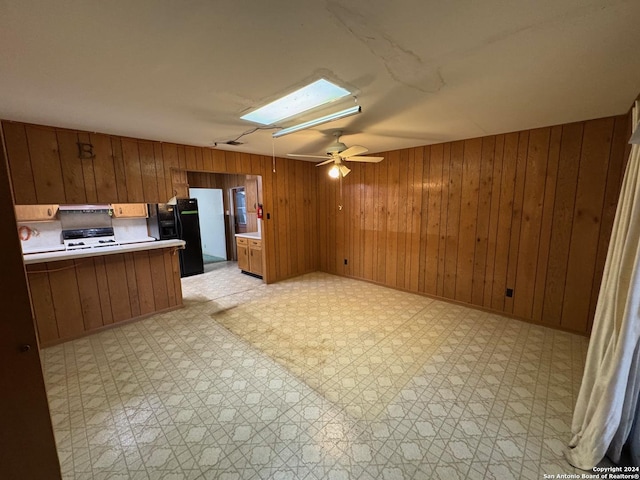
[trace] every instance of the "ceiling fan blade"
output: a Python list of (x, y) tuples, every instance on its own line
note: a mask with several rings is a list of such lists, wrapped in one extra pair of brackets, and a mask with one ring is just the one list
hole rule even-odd
[(351, 170), (347, 167), (344, 165), (339, 165), (338, 167), (342, 176), (342, 177), (346, 177), (350, 172)]
[(360, 162), (373, 163), (377, 163), (383, 160), (385, 158), (384, 157), (362, 156), (352, 156), (354, 157), (349, 157), (344, 159), (348, 161)]
[(287, 156), (291, 157), (295, 157), (314, 158), (325, 159), (328, 157), (325, 155), (317, 155), (297, 154), (287, 154)]
[(354, 156), (365, 153), (369, 150), (368, 149), (362, 146), (356, 145), (354, 145), (339, 153), (340, 157), (346, 158)]
[[(329, 159), (324, 161), (325, 162), (321, 162), (317, 164), (315, 165), (317, 166), (321, 166), (334, 162), (334, 159), (332, 158)], [(322, 158), (324, 158), (323, 156)]]

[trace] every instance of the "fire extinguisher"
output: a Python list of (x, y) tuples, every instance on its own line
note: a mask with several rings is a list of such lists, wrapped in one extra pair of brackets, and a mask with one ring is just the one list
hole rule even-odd
[(257, 217), (258, 219), (262, 219), (263, 217), (263, 208), (262, 204), (258, 204), (257, 211)]

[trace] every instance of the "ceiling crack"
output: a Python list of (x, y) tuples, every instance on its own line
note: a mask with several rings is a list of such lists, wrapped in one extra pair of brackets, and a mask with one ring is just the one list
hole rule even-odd
[(393, 39), (378, 28), (366, 22), (362, 15), (347, 8), (338, 2), (330, 1), (327, 5), (327, 10), (346, 28), (348, 32), (364, 44), (374, 56), (381, 60), (390, 76), (400, 84), (422, 92), (431, 94), (436, 93), (446, 85), (438, 68), (428, 65), (414, 52), (400, 45)]

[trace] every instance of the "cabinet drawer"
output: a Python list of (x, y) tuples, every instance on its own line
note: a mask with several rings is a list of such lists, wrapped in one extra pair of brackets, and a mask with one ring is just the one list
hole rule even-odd
[(236, 237), (237, 244), (240, 245), (248, 245), (248, 239), (240, 237)]
[(256, 248), (261, 248), (261, 240), (250, 240), (249, 243), (251, 247)]

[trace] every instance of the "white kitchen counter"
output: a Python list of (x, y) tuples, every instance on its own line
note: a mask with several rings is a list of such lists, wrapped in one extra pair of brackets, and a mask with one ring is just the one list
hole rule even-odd
[(261, 236), (260, 232), (249, 232), (245, 233), (235, 234), (235, 238), (236, 237), (251, 239), (255, 239), (260, 240)]
[(56, 251), (28, 254), (23, 254), (25, 265), (47, 262), (67, 260), (105, 255), (116, 254), (173, 247), (184, 248), (185, 241), (181, 240), (161, 240), (150, 242), (132, 243), (107, 247), (66, 251)]

